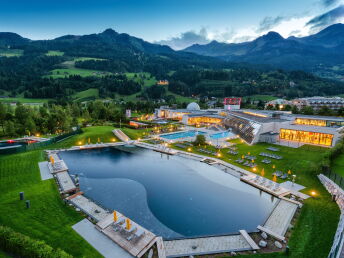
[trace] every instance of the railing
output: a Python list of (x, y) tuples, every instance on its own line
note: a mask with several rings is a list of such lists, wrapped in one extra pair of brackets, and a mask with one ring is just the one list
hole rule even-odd
[(83, 131), (79, 128), (76, 130), (65, 134), (50, 138), (50, 139), (45, 141), (33, 143), (32, 144), (24, 145), (21, 146), (16, 148), (0, 149), (0, 155), (5, 154), (12, 154), (17, 153), (34, 150), (41, 148), (60, 141), (65, 139), (71, 136), (78, 134), (79, 134)]
[[(343, 214), (344, 208), (344, 193), (343, 189), (329, 178), (322, 174), (321, 173), (318, 177), (327, 190), (332, 196), (332, 197), (337, 203), (341, 211), (340, 221), (339, 221), (337, 229), (331, 249), (328, 258), (337, 258), (341, 257), (341, 253), (343, 252), (344, 236), (344, 212)], [(340, 175), (333, 175), (334, 173), (328, 173), (330, 174), (336, 178)]]
[(333, 181), (335, 183), (342, 189), (344, 189), (344, 177), (343, 177), (340, 175), (334, 172), (330, 169), (329, 168), (325, 168), (324, 170), (323, 168), (323, 174)]

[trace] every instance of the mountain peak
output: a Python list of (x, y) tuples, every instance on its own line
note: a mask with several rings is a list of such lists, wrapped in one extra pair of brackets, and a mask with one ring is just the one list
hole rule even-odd
[(269, 40), (279, 40), (284, 39), (279, 33), (272, 31), (269, 32), (261, 37), (262, 38)]
[(109, 28), (105, 30), (100, 34), (109, 35), (118, 35), (118, 33), (114, 30), (111, 28)]

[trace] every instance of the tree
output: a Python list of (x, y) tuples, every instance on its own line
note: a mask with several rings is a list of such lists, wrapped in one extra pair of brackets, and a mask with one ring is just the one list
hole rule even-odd
[(200, 134), (199, 133), (196, 137), (195, 141), (193, 143), (195, 146), (200, 145), (205, 145), (206, 143), (206, 139), (204, 135)]

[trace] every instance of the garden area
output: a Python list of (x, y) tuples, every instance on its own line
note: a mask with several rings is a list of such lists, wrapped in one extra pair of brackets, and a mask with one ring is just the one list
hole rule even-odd
[[(0, 224), (8, 227), (33, 239), (42, 240), (53, 248), (62, 250), (76, 257), (101, 257), (98, 252), (85, 241), (70, 227), (83, 219), (83, 215), (77, 212), (73, 208), (66, 206), (60, 197), (54, 180), (41, 181), (38, 166), (38, 162), (45, 160), (43, 149), (17, 154), (0, 156), (0, 187), (2, 191), (0, 198)], [(270, 180), (275, 169), (285, 172), (289, 170), (296, 174), (296, 183), (301, 184), (307, 187), (304, 192), (308, 195), (311, 190), (317, 191), (316, 197), (306, 200), (291, 235), (289, 242), (290, 252), (288, 257), (326, 257), (330, 249), (339, 218), (339, 209), (317, 178), (319, 165), (326, 155), (327, 149), (311, 146), (306, 146), (296, 149), (278, 146), (279, 150), (278, 154), (283, 156), (283, 160), (277, 160), (267, 166), (259, 161), (264, 158), (259, 156), (260, 152), (269, 152), (265, 149), (271, 145), (267, 144), (259, 144), (251, 146), (238, 140), (229, 141), (236, 144), (238, 156), (227, 153), (230, 149), (226, 148), (221, 150), (221, 159), (245, 169), (249, 169), (235, 162), (238, 157), (249, 153), (257, 157), (257, 172), (261, 172), (264, 167), (265, 175)], [(84, 144), (90, 140), (90, 143), (119, 141), (112, 134), (113, 126), (95, 126), (83, 128), (83, 133), (71, 137), (61, 142), (47, 146), (46, 149), (64, 148), (80, 144)], [(133, 139), (144, 137), (151, 128), (145, 129), (135, 129), (122, 127), (123, 132)], [(21, 191), (25, 191), (25, 197), (31, 201), (31, 208), (26, 210), (24, 201), (19, 201), (19, 195)], [(277, 253), (252, 255), (252, 257), (287, 257), (287, 253)], [(203, 155), (205, 154), (196, 150), (200, 147), (192, 147), (190, 151)], [(206, 149), (216, 151), (214, 147), (207, 146)], [(274, 170), (271, 166), (276, 165)]]

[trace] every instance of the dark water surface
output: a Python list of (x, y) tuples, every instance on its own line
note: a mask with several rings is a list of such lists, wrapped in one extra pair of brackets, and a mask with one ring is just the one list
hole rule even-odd
[(235, 233), (242, 229), (249, 231), (255, 231), (257, 226), (267, 219), (277, 200), (270, 195), (261, 191), (242, 182), (237, 178), (227, 174), (218, 169), (203, 163), (175, 156), (168, 156), (145, 149), (133, 147), (117, 147), (121, 149), (109, 148), (103, 149), (60, 152), (60, 156), (66, 163), (69, 168), (71, 175), (78, 174), (80, 181), (80, 189), (89, 197), (110, 210), (117, 210), (154, 233), (166, 239)]

